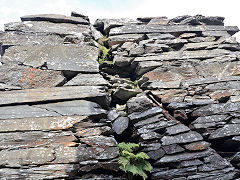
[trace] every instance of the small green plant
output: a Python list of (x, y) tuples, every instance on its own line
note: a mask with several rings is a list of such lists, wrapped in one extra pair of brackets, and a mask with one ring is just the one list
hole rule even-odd
[(150, 158), (149, 157), (146, 153), (142, 152), (139, 152), (135, 154), (134, 151), (140, 146), (137, 144), (133, 143), (129, 143), (121, 142), (123, 143), (119, 143), (118, 146), (120, 150), (120, 157), (119, 159), (120, 169), (127, 173), (129, 179), (133, 179), (134, 177), (134, 176), (138, 175), (140, 176), (145, 180), (147, 177), (146, 171), (150, 172), (152, 171), (152, 167), (150, 163), (146, 160)]

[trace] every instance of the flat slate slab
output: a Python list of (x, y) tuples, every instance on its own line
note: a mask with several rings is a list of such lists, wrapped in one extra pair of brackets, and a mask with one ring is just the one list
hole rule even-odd
[(136, 57), (133, 62), (133, 66), (136, 62), (149, 61), (164, 61), (177, 60), (196, 59), (204, 59), (217, 57), (219, 56), (231, 54), (233, 52), (221, 49), (215, 49), (213, 50), (207, 50), (189, 51), (176, 51), (164, 52), (158, 55), (153, 56), (141, 57)]
[(1, 143), (0, 148), (1, 150), (6, 149), (14, 149), (25, 148), (42, 147), (40, 146), (49, 147), (61, 145), (71, 146), (77, 144), (74, 142), (78, 140), (77, 139), (73, 134), (73, 132), (69, 131), (55, 131), (51, 132), (35, 131), (31, 131), (29, 132), (16, 132), (4, 133), (0, 133), (0, 137)]
[(5, 85), (17, 86), (17, 87), (26, 89), (27, 88), (36, 88), (53, 87), (58, 86), (64, 83), (66, 79), (65, 78), (60, 71), (47, 70), (43, 70), (15, 64), (3, 64), (0, 68), (0, 82), (7, 84)]
[(49, 111), (58, 113), (65, 116), (67, 115), (71, 115), (90, 116), (96, 116), (100, 117), (106, 115), (106, 110), (103, 110), (100, 105), (99, 105), (96, 103), (84, 100), (75, 100), (73, 101), (67, 101), (55, 103), (51, 103), (38, 105), (34, 105), (34, 107), (37, 107), (42, 109), (46, 109)]
[(7, 105), (19, 103), (43, 102), (55, 101), (60, 100), (66, 100), (81, 99), (92, 98), (94, 102), (99, 101), (100, 101), (104, 104), (107, 97), (107, 96), (104, 90), (99, 86), (75, 86), (69, 87), (71, 86), (67, 87), (57, 87), (47, 88), (31, 89), (19, 90), (0, 92), (0, 105)]
[(112, 36), (112, 35), (129, 34), (135, 34), (154, 33), (170, 33), (189, 32), (194, 32), (213, 31), (227, 31), (231, 33), (232, 34), (234, 34), (239, 31), (238, 27), (236, 26), (217, 26), (211, 25), (205, 26), (201, 26), (179, 25), (167, 25), (169, 26), (161, 25), (156, 25), (152, 24), (154, 25), (129, 25), (118, 27), (113, 28), (111, 29), (109, 34)]
[(45, 65), (50, 69), (57, 70), (65, 70), (83, 72), (87, 73), (88, 72), (95, 73), (99, 71), (99, 65), (97, 61), (98, 57), (98, 48), (96, 47), (85, 44), (80, 45), (46, 45), (24, 46), (15, 46), (8, 48), (2, 58), (2, 62), (6, 63), (10, 61), (15, 62), (20, 62), (27, 66), (38, 67)]
[[(82, 122), (87, 117), (85, 116), (62, 116), (58, 117), (37, 117), (27, 118), (11, 119), (1, 120), (0, 123), (0, 132), (6, 132), (25, 131), (33, 131), (52, 130), (62, 130), (67, 129), (74, 126), (74, 124)], [(29, 106), (23, 106), (23, 108), (27, 108), (24, 110), (26, 111)], [(1, 107), (0, 109), (5, 109), (6, 107)], [(7, 107), (8, 108), (15, 109), (14, 107)], [(37, 108), (36, 107), (39, 111), (42, 109)]]
[(56, 23), (45, 21), (26, 21), (22, 22), (18, 22), (8, 23), (4, 25), (4, 30), (7, 31), (14, 31), (30, 33), (42, 33), (49, 34), (68, 35), (81, 35), (85, 34), (86, 35), (91, 36), (91, 32), (90, 27), (89, 25), (76, 24), (64, 23)]
[(61, 15), (57, 14), (38, 14), (36, 15), (28, 15), (20, 17), (22, 21), (47, 21), (57, 23), (64, 23), (81, 24), (89, 24), (89, 21), (86, 20), (81, 17), (77, 17)]
[[(6, 120), (7, 119), (23, 118), (38, 117), (46, 117), (57, 116), (61, 116), (61, 115), (55, 112), (46, 110), (47, 109), (42, 109), (35, 107), (34, 107), (27, 105), (20, 105), (18, 106), (12, 106), (0, 107), (0, 119)], [(15, 121), (11, 122), (14, 123), (14, 122)]]
[(100, 74), (80, 74), (82, 73), (79, 74), (65, 84), (63, 85), (66, 86), (77, 86), (75, 85), (80, 86), (103, 86), (108, 85), (107, 79), (106, 81)]
[(2, 41), (3, 45), (9, 46), (16, 45), (28, 45), (33, 44), (31, 45), (45, 44), (54, 45), (63, 43), (64, 39), (59, 36), (60, 35), (53, 34), (45, 35), (47, 34), (35, 33), (29, 33), (15, 32), (12, 31), (8, 32), (0, 33), (0, 41)]

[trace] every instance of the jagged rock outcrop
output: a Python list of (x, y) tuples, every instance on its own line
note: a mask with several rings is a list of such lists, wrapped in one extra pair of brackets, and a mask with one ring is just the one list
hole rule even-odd
[(73, 11), (71, 16), (48, 14), (30, 15), (21, 17), (22, 22), (9, 23), (5, 25), (5, 31), (0, 33), (0, 52), (1, 56), (0, 69), (0, 179), (127, 179), (118, 164), (119, 152), (117, 144), (121, 142), (133, 142), (141, 144), (139, 150), (148, 153), (153, 169), (148, 179), (185, 180), (215, 179), (224, 180), (236, 179), (240, 177), (240, 165), (239, 161), (240, 145), (240, 45), (232, 35), (240, 30), (235, 26), (224, 26), (223, 17), (181, 16), (171, 19), (164, 17), (143, 17), (135, 19), (98, 19), (92, 26), (88, 17)]

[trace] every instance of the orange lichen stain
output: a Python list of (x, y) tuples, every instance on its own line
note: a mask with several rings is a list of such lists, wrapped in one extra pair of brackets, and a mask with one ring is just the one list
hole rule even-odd
[(221, 99), (222, 98), (231, 96), (231, 93), (227, 91), (223, 92), (217, 93), (212, 96), (213, 99)]
[(204, 145), (199, 145), (194, 147), (190, 150), (203, 150), (205, 148)]
[(63, 142), (64, 145), (68, 147), (76, 147), (78, 144), (79, 143), (73, 142)]
[(82, 130), (77, 132), (79, 133), (77, 134), (81, 135), (85, 134), (87, 131), (86, 130)]
[(26, 82), (30, 82), (30, 85), (32, 81), (37, 77), (38, 77), (38, 74), (42, 72), (42, 70), (34, 68), (28, 68), (28, 69), (25, 73), (25, 77), (24, 75), (20, 81), (21, 83)]
[(233, 72), (232, 75), (235, 76), (236, 76), (240, 74), (240, 72), (238, 68), (239, 67), (235, 67)]

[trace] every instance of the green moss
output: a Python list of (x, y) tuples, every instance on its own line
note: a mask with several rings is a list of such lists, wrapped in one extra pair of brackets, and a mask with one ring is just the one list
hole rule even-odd
[(103, 38), (98, 39), (98, 43), (101, 45), (105, 45), (108, 40), (108, 37), (104, 36)]

